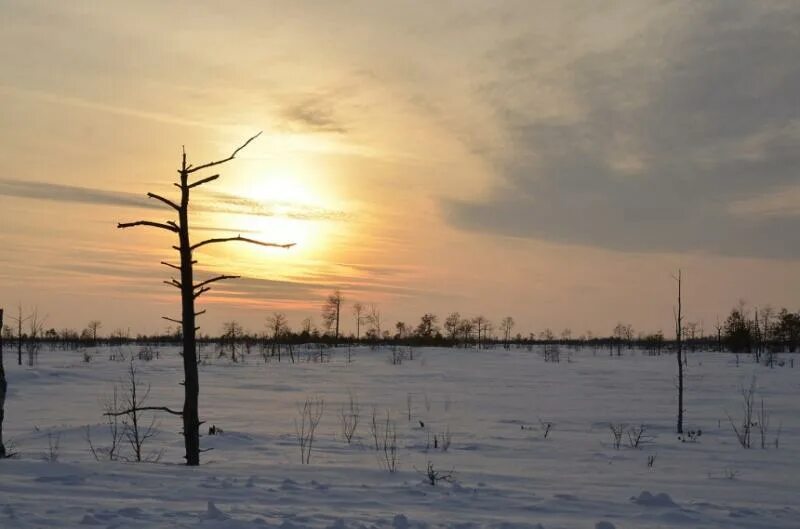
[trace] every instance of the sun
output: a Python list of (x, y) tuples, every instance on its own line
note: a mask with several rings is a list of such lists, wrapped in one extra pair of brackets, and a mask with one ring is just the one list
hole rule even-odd
[(319, 206), (320, 200), (311, 190), (309, 186), (297, 178), (278, 176), (273, 176), (254, 182), (249, 185), (245, 196), (259, 202), (274, 205), (279, 212), (290, 214), (293, 208), (312, 207)]
[[(335, 213), (338, 209), (330, 195), (322, 192), (308, 172), (292, 171), (277, 171), (273, 168), (253, 168), (238, 178), (232, 194), (241, 199), (232, 210), (221, 215), (218, 222), (227, 230), (241, 230), (241, 234), (259, 240), (283, 244), (291, 243), (295, 245), (290, 252), (269, 252), (270, 260), (283, 261), (291, 258), (319, 259), (326, 251), (331, 232), (336, 229)], [(243, 245), (235, 252), (245, 260), (263, 255), (264, 248)]]

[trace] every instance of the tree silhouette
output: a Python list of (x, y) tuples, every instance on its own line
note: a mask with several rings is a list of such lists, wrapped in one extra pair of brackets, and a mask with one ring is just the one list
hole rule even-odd
[(200, 425), (198, 408), (199, 388), (196, 342), (196, 317), (203, 313), (195, 311), (195, 300), (211, 289), (210, 285), (218, 281), (237, 278), (241, 276), (221, 275), (195, 283), (193, 265), (197, 262), (193, 258), (194, 251), (207, 245), (229, 242), (241, 242), (270, 247), (289, 248), (294, 244), (279, 244), (263, 242), (240, 236), (207, 239), (193, 244), (190, 238), (189, 216), (190, 194), (192, 189), (220, 178), (219, 174), (203, 177), (193, 182), (189, 181), (190, 175), (228, 162), (234, 159), (237, 154), (261, 134), (260, 131), (233, 151), (231, 155), (226, 158), (194, 166), (188, 164), (185, 149), (182, 154), (181, 168), (179, 170), (180, 182), (173, 184), (180, 189), (180, 200), (176, 202), (154, 193), (148, 193), (147, 196), (160, 202), (177, 212), (178, 221), (170, 220), (163, 222), (157, 222), (145, 220), (118, 224), (118, 228), (127, 228), (141, 226), (165, 230), (177, 234), (178, 244), (172, 247), (179, 252), (180, 263), (178, 265), (164, 261), (160, 263), (180, 272), (180, 280), (173, 278), (165, 283), (180, 290), (182, 311), (181, 319), (163, 318), (181, 325), (183, 345), (184, 393), (184, 403), (182, 411), (178, 412), (165, 408), (161, 410), (182, 416), (186, 464), (192, 466), (199, 465), (199, 429)]
[(343, 298), (340, 291), (336, 290), (325, 299), (322, 310), (322, 318), (327, 330), (334, 332), (334, 343), (338, 344), (339, 334), (340, 315)]
[(24, 317), (23, 312), (22, 305), (18, 303), (17, 312), (17, 316), (9, 318), (13, 321), (17, 323), (17, 333), (16, 337), (17, 343), (17, 349), (18, 365), (22, 366), (22, 353), (23, 331), (22, 333), (23, 324), (31, 319), (31, 315)]
[(515, 324), (515, 320), (510, 316), (506, 316), (501, 321), (501, 329), (504, 334), (504, 348), (509, 349), (510, 347), (510, 343), (511, 331)]
[(93, 320), (88, 323), (87, 328), (91, 334), (92, 344), (95, 345), (97, 344), (97, 340), (98, 332), (99, 328), (102, 327), (102, 323), (98, 320)]
[[(290, 332), (286, 315), (280, 312), (276, 312), (267, 318), (266, 325), (268, 332), (271, 336), (272, 343), (271, 348), (271, 353), (273, 357), (277, 351), (279, 363), (281, 359), (280, 354), (280, 348), (279, 341), (281, 337)], [(294, 363), (294, 356), (290, 347), (291, 362)]]
[(3, 440), (4, 403), (5, 403), (7, 388), (7, 383), (5, 375), (3, 353), (3, 338), (2, 334), (3, 324), (3, 309), (0, 309), (0, 459), (5, 458), (6, 456), (6, 450)]
[(683, 331), (682, 292), (682, 276), (681, 271), (679, 268), (677, 277), (673, 275), (673, 279), (677, 282), (678, 304), (674, 314), (676, 329), (676, 339), (678, 372), (678, 412), (676, 432), (680, 434), (683, 434), (683, 403), (684, 383), (682, 335)]
[(353, 315), (355, 316), (356, 330), (356, 340), (360, 340), (360, 326), (364, 319), (364, 312), (365, 308), (363, 304), (359, 302), (355, 302), (352, 307)]
[(444, 328), (450, 341), (455, 342), (459, 331), (459, 326), (461, 321), (461, 317), (459, 312), (451, 312), (447, 317), (444, 323)]

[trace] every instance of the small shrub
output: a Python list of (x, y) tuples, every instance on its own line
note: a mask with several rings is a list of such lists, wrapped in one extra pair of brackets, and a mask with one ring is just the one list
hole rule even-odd
[(454, 479), (453, 471), (445, 472), (435, 470), (433, 465), (429, 460), (427, 463), (426, 470), (424, 473), (426, 481), (432, 486), (436, 486), (437, 483), (442, 482), (452, 482)]
[(300, 420), (295, 419), (295, 429), (297, 438), (301, 452), (301, 464), (309, 464), (316, 429), (321, 419), (324, 409), (324, 400), (320, 398), (307, 398), (300, 410)]
[(53, 432), (48, 432), (48, 452), (44, 455), (43, 459), (48, 462), (53, 463), (57, 462), (59, 458), (60, 437), (60, 433), (53, 435)]
[(539, 422), (541, 431), (544, 439), (547, 439), (553, 427), (553, 423), (548, 421), (544, 421), (540, 418), (539, 417)]
[(612, 442), (613, 446), (616, 450), (620, 449), (622, 438), (626, 429), (626, 425), (622, 423), (609, 423), (609, 427), (612, 434)]
[(348, 444), (350, 444), (357, 428), (360, 416), (360, 411), (358, 401), (353, 392), (350, 392), (348, 405), (342, 407), (340, 414), (342, 434)]

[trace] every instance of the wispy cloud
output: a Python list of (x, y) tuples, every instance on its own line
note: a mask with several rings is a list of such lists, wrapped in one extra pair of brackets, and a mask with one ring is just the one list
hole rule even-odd
[[(135, 208), (163, 209), (162, 205), (151, 200), (143, 195), (95, 188), (9, 179), (0, 179), (0, 196), (100, 205), (127, 206)], [(344, 220), (349, 217), (345, 212), (297, 203), (284, 201), (259, 201), (239, 196), (222, 193), (213, 193), (197, 200), (194, 211), (201, 212), (225, 213), (260, 216), (280, 216), (300, 220)]]
[(216, 192), (209, 195), (198, 203), (199, 210), (213, 212), (241, 214), (260, 216), (274, 216), (279, 215), (298, 220), (345, 220), (348, 215), (342, 211), (328, 209), (290, 201), (260, 201), (240, 196)]
[(100, 205), (129, 206), (139, 208), (155, 209), (160, 207), (145, 197), (130, 193), (83, 187), (42, 182), (7, 179), (0, 179), (0, 195), (21, 198), (25, 198), (65, 202), (73, 202)]
[(312, 132), (344, 134), (348, 131), (345, 126), (335, 118), (332, 106), (332, 102), (322, 97), (312, 97), (298, 103), (290, 104), (283, 109), (282, 116), (286, 121), (286, 124), (290, 130), (304, 132)]

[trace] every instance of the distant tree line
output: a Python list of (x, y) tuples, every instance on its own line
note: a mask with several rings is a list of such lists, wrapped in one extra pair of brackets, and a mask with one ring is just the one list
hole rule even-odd
[[(521, 347), (537, 344), (595, 348), (606, 350), (613, 355), (620, 355), (624, 350), (638, 348), (654, 355), (673, 350), (677, 340), (660, 331), (652, 333), (636, 332), (630, 324), (620, 322), (605, 336), (598, 336), (588, 331), (577, 336), (569, 327), (557, 333), (550, 328), (524, 334), (515, 331), (515, 319), (507, 315), (496, 323), (482, 315), (467, 317), (452, 311), (442, 320), (437, 314), (426, 312), (415, 323), (400, 321), (386, 325), (377, 305), (352, 304), (353, 326), (357, 332), (347, 334), (340, 332), (345, 306), (341, 293), (337, 292), (325, 299), (321, 329), (314, 324), (312, 318), (305, 318), (297, 329), (292, 329), (285, 314), (278, 312), (269, 314), (265, 319), (263, 329), (255, 332), (244, 330), (240, 324), (234, 321), (224, 323), (218, 335), (198, 334), (197, 341), (202, 344), (268, 344), (272, 349), (278, 345), (316, 343), (326, 345), (390, 345), (460, 347), (483, 349)], [(800, 346), (800, 313), (785, 309), (776, 310), (768, 306), (750, 309), (741, 301), (732, 309), (726, 318), (709, 329), (698, 322), (681, 322), (682, 345), (685, 351), (712, 350), (754, 355), (758, 361), (775, 352), (796, 352)], [(147, 343), (182, 344), (181, 328), (174, 327), (157, 334), (132, 334), (128, 329), (116, 329), (102, 335), (102, 322), (93, 319), (82, 330), (46, 328), (39, 322), (32, 331), (7, 324), (3, 327), (2, 336), (8, 344), (24, 346), (31, 342), (51, 344), (54, 348), (75, 349), (83, 347)]]

